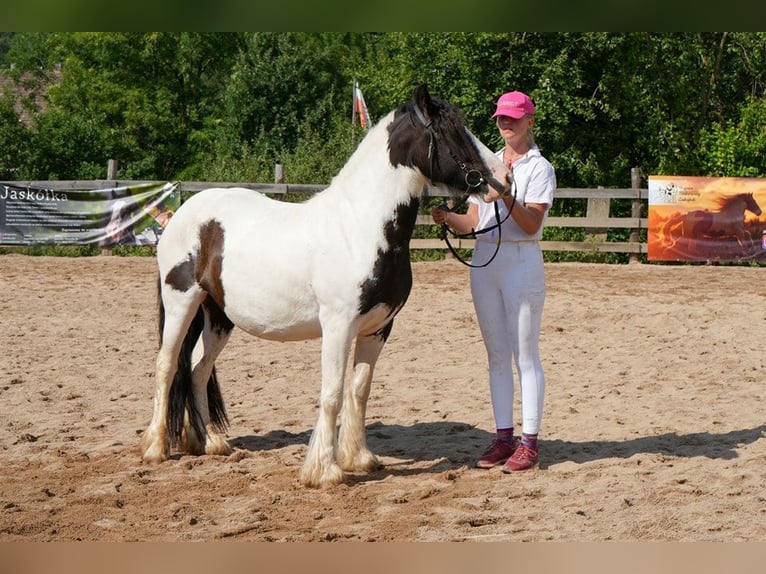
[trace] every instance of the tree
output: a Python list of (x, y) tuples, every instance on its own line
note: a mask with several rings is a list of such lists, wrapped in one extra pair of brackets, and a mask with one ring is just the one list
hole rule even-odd
[(3, 97), (0, 93), (0, 180), (15, 180), (20, 179), (22, 170), (27, 162), (26, 154), (30, 148), (28, 133), (21, 123), (20, 119), (13, 106), (12, 100), (8, 97)]
[[(99, 136), (90, 138), (90, 144), (99, 146), (82, 155), (90, 158), (79, 165), (65, 161), (67, 172), (56, 172), (57, 177), (77, 178), (92, 172), (91, 159), (97, 156), (104, 167), (108, 158), (120, 159), (124, 177), (165, 179), (175, 177), (199, 151), (194, 146), (205, 140), (194, 135), (205, 130), (208, 118), (219, 116), (217, 97), (226, 81), (232, 59), (239, 49), (239, 36), (233, 34), (159, 33), (57, 33), (41, 35), (16, 35), (16, 46), (31, 45), (38, 47), (19, 61), (21, 71), (34, 69), (41, 62), (49, 69), (59, 65), (62, 71), (60, 81), (50, 88), (48, 108), (38, 114), (36, 128), (39, 138), (60, 139), (44, 130), (55, 130), (68, 123), (64, 116), (84, 120)], [(33, 168), (41, 170), (57, 162), (38, 162)], [(40, 172), (41, 178), (54, 176)]]
[(33, 154), (13, 147), (14, 162), (36, 179), (89, 177), (105, 169), (107, 158), (119, 159), (123, 179), (271, 180), (274, 163), (284, 163), (289, 182), (326, 183), (340, 169), (364, 133), (351, 123), (351, 87), (358, 80), (374, 122), (406, 100), (416, 84), (427, 82), (433, 94), (459, 106), (473, 132), (492, 148), (502, 146), (491, 114), (497, 96), (515, 88), (529, 93), (537, 104), (536, 139), (556, 168), (560, 187), (629, 186), (630, 168), (639, 165), (644, 173), (702, 174), (716, 168), (758, 173), (760, 101), (766, 96), (763, 72), (766, 67), (766, 33), (647, 33), (37, 33), (0, 34), (0, 58), (14, 67), (5, 71), (25, 90), (13, 103), (32, 118), (26, 137), (35, 141)]
[[(322, 142), (339, 142), (331, 134), (342, 126), (341, 119), (350, 120), (352, 80), (347, 73), (348, 53), (358, 45), (358, 35), (325, 33), (318, 34), (298, 33), (253, 33), (248, 39), (231, 71), (230, 78), (223, 92), (224, 108), (221, 124), (218, 154), (240, 161), (252, 162), (273, 170), (273, 164), (296, 152), (301, 142), (312, 141), (319, 145), (312, 153), (320, 159), (323, 155), (335, 159), (337, 154), (327, 152)], [(338, 167), (333, 160), (330, 171), (334, 173)], [(323, 174), (322, 181), (326, 181), (326, 169)]]
[(739, 121), (726, 125), (722, 122), (716, 123), (702, 132), (700, 140), (700, 174), (709, 176), (752, 177), (766, 177), (766, 97), (758, 99), (750, 99), (741, 106)]

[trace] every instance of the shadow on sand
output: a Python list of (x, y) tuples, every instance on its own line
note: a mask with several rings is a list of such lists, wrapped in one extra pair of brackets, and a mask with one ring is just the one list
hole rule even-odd
[[(470, 466), (492, 440), (495, 435), (465, 423), (442, 421), (421, 423), (405, 426), (376, 422), (367, 426), (368, 446), (379, 456), (403, 459), (401, 463), (387, 463), (379, 472), (398, 475), (417, 474), (425, 472), (439, 473), (465, 465)], [(667, 433), (619, 441), (599, 440), (577, 442), (558, 439), (540, 440), (542, 468), (569, 461), (580, 464), (593, 461), (614, 458), (626, 459), (638, 454), (656, 454), (685, 458), (704, 457), (712, 459), (729, 460), (738, 458), (737, 449), (765, 437), (766, 424), (753, 428), (720, 433), (706, 432), (685, 434)], [(250, 435), (233, 438), (230, 442), (234, 447), (255, 452), (282, 448), (292, 445), (308, 444), (311, 433), (310, 429), (297, 434), (278, 430), (262, 435)], [(407, 466), (408, 462), (434, 463), (425, 468), (396, 468)]]

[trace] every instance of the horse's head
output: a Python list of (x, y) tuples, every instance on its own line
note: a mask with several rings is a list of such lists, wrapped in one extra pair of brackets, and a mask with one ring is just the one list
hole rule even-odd
[(747, 193), (743, 194), (745, 201), (745, 209), (753, 213), (754, 215), (759, 216), (763, 213), (759, 205), (756, 201), (754, 197), (753, 193)]
[(470, 193), (487, 193), (490, 185), (502, 193), (510, 188), (509, 171), (502, 161), (474, 136), (466, 126), (461, 113), (455, 106), (430, 96), (427, 86), (423, 84), (414, 89), (411, 101), (403, 105), (396, 111), (394, 120), (389, 126), (389, 154), (392, 165), (401, 165), (417, 168), (434, 185), (442, 185), (455, 194)]

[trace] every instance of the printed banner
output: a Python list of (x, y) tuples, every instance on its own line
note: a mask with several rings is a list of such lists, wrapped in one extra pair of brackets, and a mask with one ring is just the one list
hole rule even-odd
[(655, 261), (714, 261), (727, 262), (766, 261), (766, 179), (758, 178), (659, 176), (650, 176), (648, 185), (649, 205), (648, 258)]
[(71, 245), (97, 244), (103, 246), (120, 245), (155, 245), (170, 218), (180, 205), (180, 192), (178, 183), (151, 183), (127, 187), (82, 191), (67, 190), (63, 191), (20, 186), (0, 183), (0, 244), (13, 245), (38, 245), (42, 244)]

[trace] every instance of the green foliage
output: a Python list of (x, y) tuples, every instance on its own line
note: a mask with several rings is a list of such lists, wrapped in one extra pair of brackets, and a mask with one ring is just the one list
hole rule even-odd
[(743, 106), (737, 122), (726, 126), (721, 122), (716, 123), (701, 133), (700, 160), (700, 168), (703, 175), (711, 176), (752, 177), (764, 177), (766, 173), (766, 99), (749, 99)]
[[(607, 32), (294, 33), (212, 33), (178, 32), (88, 33), (0, 32), (0, 72), (13, 83), (0, 98), (0, 179), (101, 179), (109, 158), (118, 159), (120, 179), (272, 182), (275, 163), (283, 164), (287, 183), (326, 184), (339, 171), (365, 133), (351, 122), (352, 84), (358, 80), (374, 122), (406, 100), (416, 84), (427, 82), (433, 94), (459, 106), (473, 132), (492, 149), (502, 145), (491, 115), (497, 96), (515, 88), (529, 93), (537, 104), (535, 131), (538, 144), (556, 168), (559, 187), (629, 187), (631, 167), (638, 166), (644, 174), (763, 176), (766, 169), (766, 83), (766, 32)], [(556, 200), (551, 215), (583, 216), (585, 202)], [(576, 240), (577, 230), (546, 230), (549, 239)], [(615, 202), (613, 216), (629, 216), (631, 204)], [(568, 260), (579, 255), (566, 253), (550, 256)], [(627, 231), (615, 230), (610, 236), (620, 240)]]
[[(762, 70), (766, 68), (766, 33), (519, 33), (163, 33), (3, 33), (0, 37), (0, 65), (28, 91), (12, 97), (33, 115), (24, 135), (8, 132), (7, 109), (0, 114), (6, 140), (33, 142), (34, 153), (27, 153), (16, 144), (7, 148), (21, 171), (33, 179), (102, 177), (107, 158), (119, 159), (121, 177), (135, 179), (272, 180), (274, 163), (283, 163), (291, 181), (306, 177), (305, 183), (326, 183), (344, 162), (357, 140), (351, 129), (351, 85), (358, 79), (374, 121), (400, 104), (419, 82), (427, 82), (433, 93), (458, 105), (475, 133), (493, 148), (502, 145), (490, 115), (497, 96), (515, 88), (528, 92), (537, 102), (536, 136), (545, 154), (555, 165), (561, 187), (627, 186), (631, 167), (640, 166), (644, 173), (701, 174), (726, 168), (727, 173), (759, 174), (758, 113), (762, 113), (764, 94)], [(47, 96), (47, 104), (39, 110), (32, 103), (34, 95)]]
[[(93, 171), (92, 161), (96, 161), (103, 173), (107, 158), (119, 159), (123, 177), (138, 179), (173, 179), (187, 167), (190, 161), (199, 158), (202, 151), (193, 146), (210, 140), (199, 134), (210, 129), (210, 117), (220, 117), (220, 94), (228, 79), (231, 65), (241, 46), (241, 38), (232, 34), (164, 33), (71, 33), (40, 34), (15, 34), (8, 56), (17, 58), (14, 69), (19, 77), (36, 78), (37, 89), (44, 91), (43, 80), (39, 78), (40, 67), (61, 68), (60, 78), (47, 90), (48, 104), (43, 110), (35, 110), (35, 120), (31, 128), (40, 141), (52, 141), (31, 163), (28, 171), (35, 171), (36, 179), (89, 178)], [(77, 141), (59, 148), (77, 124), (83, 124), (87, 133), (76, 137)], [(71, 160), (72, 154), (85, 158), (79, 164)], [(68, 157), (61, 159), (40, 156), (58, 154)], [(79, 142), (84, 147), (74, 149)]]
[(101, 248), (93, 245), (76, 246), (68, 245), (37, 245), (33, 246), (0, 246), (0, 255), (13, 254), (21, 254), (31, 256), (55, 256), (72, 257), (93, 256), (101, 254)]
[(20, 169), (27, 161), (28, 153), (30, 148), (28, 131), (24, 129), (15, 110), (9, 98), (0, 98), (0, 180), (17, 180), (20, 175)]
[(103, 155), (102, 139), (103, 133), (97, 120), (92, 117), (71, 113), (56, 109), (51, 109), (37, 118), (36, 129), (32, 132), (28, 164), (21, 169), (22, 178), (31, 179), (103, 179), (106, 175), (105, 171), (106, 163), (109, 157)]

